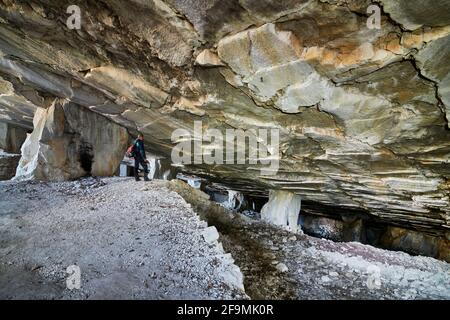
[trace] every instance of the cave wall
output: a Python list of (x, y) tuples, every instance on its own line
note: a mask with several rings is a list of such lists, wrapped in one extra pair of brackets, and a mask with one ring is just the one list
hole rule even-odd
[(3, 180), (8, 180), (14, 177), (20, 158), (20, 155), (16, 154), (12, 154), (6, 153), (0, 151), (0, 181)]
[(14, 177), (20, 158), (20, 150), (21, 146), (25, 140), (27, 135), (27, 130), (24, 128), (16, 126), (6, 122), (0, 122), (0, 180), (8, 180)]
[(21, 146), (25, 140), (27, 135), (27, 130), (21, 127), (15, 126), (5, 122), (0, 122), (0, 148), (6, 152), (14, 154), (20, 154), (20, 150)]
[(424, 255), (433, 257), (450, 262), (450, 231), (442, 236), (438, 236), (432, 233), (427, 233), (382, 223), (371, 220), (363, 219), (353, 216), (343, 216), (335, 215), (329, 216), (310, 214), (304, 212), (300, 214), (299, 225), (306, 234), (335, 241), (342, 242), (355, 241), (391, 250), (407, 252), (414, 255)]
[(48, 109), (39, 108), (35, 113), (34, 122), (34, 130), (27, 138), (22, 147), (21, 158), (16, 172), (15, 179), (19, 180), (34, 179), (52, 181), (60, 181), (73, 179), (88, 175), (101, 176), (110, 176), (116, 172), (123, 158), (129, 138), (126, 129), (88, 110), (85, 110), (66, 100), (57, 99)]

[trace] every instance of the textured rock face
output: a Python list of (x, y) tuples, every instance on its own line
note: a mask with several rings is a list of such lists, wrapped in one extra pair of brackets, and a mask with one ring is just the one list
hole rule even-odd
[(298, 195), (288, 191), (279, 190), (275, 191), (270, 191), (269, 196), (269, 202), (262, 207), (261, 214), (261, 218), (264, 220), (279, 226), (287, 226), (294, 232), (296, 232), (298, 228), (298, 218), (301, 207), (301, 197)]
[(27, 131), (23, 128), (12, 125), (4, 122), (0, 122), (0, 148), (7, 152), (19, 154), (21, 146), (25, 140), (27, 135)]
[(151, 0), (79, 2), (82, 15), (81, 30), (69, 30), (65, 24), (67, 3), (63, 1), (36, 0), (31, 2), (1, 0), (0, 6), (0, 113), (2, 120), (31, 129), (35, 108), (49, 108), (55, 97), (69, 99), (76, 108), (88, 108), (127, 128), (132, 134), (141, 129), (147, 137), (146, 146), (157, 154), (169, 157), (172, 149), (171, 133), (179, 127), (192, 131), (194, 120), (201, 120), (204, 128), (243, 128), (275, 128), (280, 130), (280, 169), (275, 176), (261, 176), (259, 165), (195, 165), (183, 168), (193, 173), (208, 175), (230, 185), (235, 190), (266, 196), (269, 189), (282, 189), (301, 195), (302, 199), (326, 205), (363, 211), (371, 217), (391, 224), (443, 237), (450, 226), (450, 126), (450, 47), (449, 2), (445, 0), (411, 1), (382, 0), (381, 29), (369, 29), (367, 25), (369, 1), (291, 0), (287, 1), (255, 0)]
[(0, 149), (0, 180), (8, 180), (14, 177), (20, 158), (20, 154), (11, 154), (3, 152), (4, 151)]
[(111, 122), (92, 112), (78, 108), (67, 101), (56, 100), (48, 109), (39, 108), (35, 113), (34, 122), (34, 130), (27, 138), (22, 147), (22, 154), (15, 178), (20, 179), (33, 179), (59, 181), (76, 178), (90, 174), (98, 176), (108, 176), (114, 174), (119, 165), (128, 141), (128, 135), (125, 129)]
[(334, 241), (343, 241), (343, 235), (342, 237), (344, 226), (342, 221), (335, 220), (323, 217), (318, 217), (320, 218), (309, 216), (305, 217), (301, 219), (302, 230), (317, 237), (323, 238), (330, 239)]
[(389, 227), (388, 229), (381, 239), (381, 245), (394, 250), (401, 250), (420, 255), (421, 254), (431, 256), (450, 262), (450, 241), (445, 238), (439, 238), (430, 236), (420, 233), (396, 227)]

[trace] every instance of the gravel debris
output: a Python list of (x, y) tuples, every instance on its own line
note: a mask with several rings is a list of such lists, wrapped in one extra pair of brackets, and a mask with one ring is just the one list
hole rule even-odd
[[(218, 242), (208, 244), (201, 235), (207, 226), (178, 194), (167, 189), (157, 181), (136, 183), (132, 178), (88, 178), (75, 181), (55, 183), (3, 181), (0, 186), (0, 298), (5, 299), (247, 299), (242, 284), (242, 275), (231, 256), (225, 254)], [(81, 273), (81, 289), (69, 290), (65, 284), (69, 275), (65, 270), (72, 265), (79, 266)]]

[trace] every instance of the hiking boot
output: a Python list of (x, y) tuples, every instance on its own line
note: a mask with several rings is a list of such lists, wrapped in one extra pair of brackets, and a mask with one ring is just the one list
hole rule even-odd
[(151, 179), (149, 179), (146, 175), (144, 178), (144, 181), (151, 181)]
[(141, 181), (141, 179), (137, 177), (136, 179), (135, 177), (135, 181)]

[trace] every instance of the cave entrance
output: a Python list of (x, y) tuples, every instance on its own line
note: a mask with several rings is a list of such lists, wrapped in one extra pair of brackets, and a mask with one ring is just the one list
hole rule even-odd
[(79, 152), (79, 161), (81, 166), (85, 172), (89, 175), (91, 174), (92, 170), (93, 161), (94, 157), (93, 152), (93, 148), (91, 144), (83, 142), (80, 147)]

